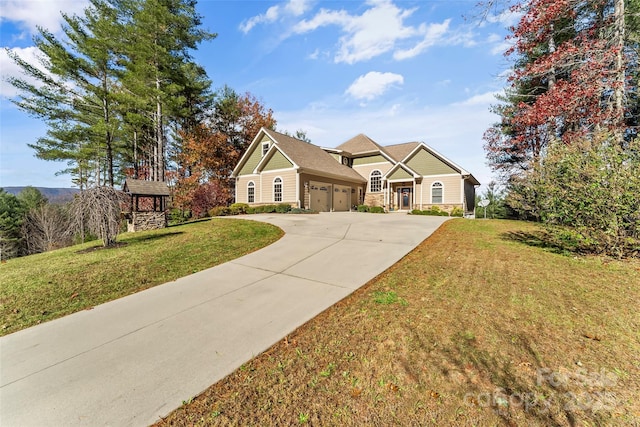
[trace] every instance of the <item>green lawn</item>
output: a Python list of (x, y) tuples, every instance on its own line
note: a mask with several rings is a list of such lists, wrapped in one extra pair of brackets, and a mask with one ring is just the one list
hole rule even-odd
[(112, 248), (102, 248), (99, 242), (92, 242), (37, 255), (13, 259), (0, 265), (0, 336), (140, 291), (234, 259), (263, 247), (279, 239), (283, 231), (271, 225), (252, 221), (229, 219), (214, 219), (149, 232), (127, 233), (118, 237), (119, 246)]
[(640, 260), (617, 260), (561, 254), (540, 245), (537, 226), (523, 222), (460, 219), (447, 222), (438, 231), (397, 264), (195, 398), (184, 395), (185, 404), (157, 425), (317, 425), (328, 426), (361, 425), (560, 426), (640, 425)]

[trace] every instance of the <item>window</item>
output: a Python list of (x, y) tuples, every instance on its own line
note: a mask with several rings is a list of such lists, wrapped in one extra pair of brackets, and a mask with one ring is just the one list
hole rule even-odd
[(269, 143), (263, 143), (262, 146), (262, 156), (264, 157), (268, 151), (270, 147), (269, 148)]
[(247, 186), (247, 202), (250, 203), (254, 203), (255, 201), (255, 183), (252, 181), (250, 181)]
[(375, 170), (371, 172), (370, 177), (370, 191), (373, 192), (381, 192), (382, 190), (382, 181), (381, 179), (382, 175), (381, 171), (377, 170)]
[(431, 203), (434, 204), (442, 204), (443, 202), (443, 184), (440, 182), (434, 182), (431, 187)]
[(278, 177), (274, 179), (273, 196), (274, 203), (275, 202), (282, 202), (282, 178)]

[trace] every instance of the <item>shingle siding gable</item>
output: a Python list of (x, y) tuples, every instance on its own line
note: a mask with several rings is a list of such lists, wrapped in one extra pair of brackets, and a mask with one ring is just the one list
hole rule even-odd
[(264, 171), (268, 171), (280, 169), (285, 169), (290, 168), (294, 165), (279, 151), (276, 151), (271, 157), (263, 169)]
[(428, 152), (423, 148), (413, 155), (406, 163), (411, 169), (424, 176), (433, 175), (455, 174), (459, 172)]
[(261, 142), (255, 146), (249, 156), (246, 162), (240, 171), (239, 175), (252, 174), (255, 168), (258, 164), (262, 158), (262, 142)]

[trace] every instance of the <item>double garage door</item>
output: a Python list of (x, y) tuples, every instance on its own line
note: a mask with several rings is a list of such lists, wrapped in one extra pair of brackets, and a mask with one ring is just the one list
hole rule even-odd
[(351, 187), (321, 182), (310, 181), (310, 208), (319, 212), (340, 211), (349, 211), (350, 207), (350, 201)]

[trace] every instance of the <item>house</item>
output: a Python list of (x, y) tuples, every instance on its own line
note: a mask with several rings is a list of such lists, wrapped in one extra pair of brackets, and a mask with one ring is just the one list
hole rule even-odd
[(474, 211), (475, 188), (479, 183), (474, 176), (421, 141), (387, 146), (382, 146), (363, 134), (354, 137), (335, 148), (323, 148), (269, 129), (262, 128), (252, 142), (231, 175), (235, 178), (235, 201), (254, 205), (288, 203), (295, 207), (307, 208), (323, 212), (332, 211), (348, 211), (357, 205), (382, 206), (388, 210), (403, 211), (415, 209), (427, 209), (433, 206), (449, 211), (456, 207), (471, 215)]

